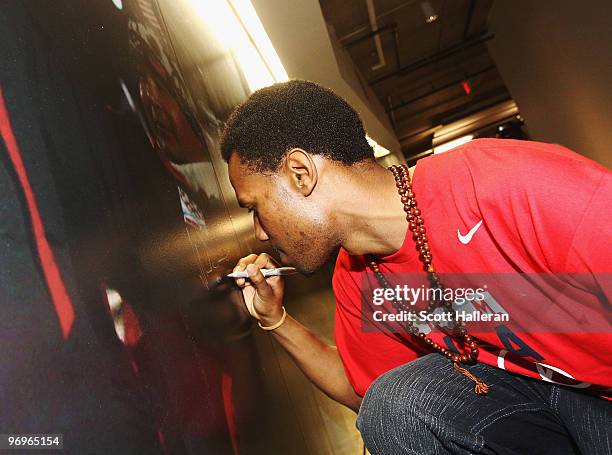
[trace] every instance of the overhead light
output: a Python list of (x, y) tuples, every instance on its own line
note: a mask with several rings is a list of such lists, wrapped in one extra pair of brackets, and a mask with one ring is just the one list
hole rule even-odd
[(474, 135), (468, 135), (461, 137), (445, 143), (441, 145), (437, 146), (433, 148), (433, 153), (436, 154), (442, 153), (450, 150), (466, 143), (470, 141), (474, 138)]
[(289, 79), (284, 67), (269, 38), (250, 0), (230, 0), (230, 3), (249, 36), (253, 41), (258, 51), (273, 75), (275, 82), (284, 82)]
[(194, 10), (217, 39), (218, 43), (231, 52), (242, 71), (251, 92), (278, 82), (288, 81), (288, 76), (250, 0), (191, 0)]
[(388, 155), (392, 153), (389, 150), (384, 147), (380, 145), (374, 140), (368, 136), (366, 136), (367, 141), (374, 150), (374, 154), (375, 158), (380, 158)]
[(439, 16), (438, 15), (429, 1), (425, 1), (421, 2), (421, 9), (424, 15), (426, 23), (430, 24), (437, 20)]
[[(232, 52), (244, 75), (251, 91), (280, 82), (287, 82), (289, 78), (250, 0), (191, 0), (193, 8), (216, 38), (219, 43)], [(391, 152), (366, 135), (369, 144), (373, 147), (376, 159), (391, 154)]]

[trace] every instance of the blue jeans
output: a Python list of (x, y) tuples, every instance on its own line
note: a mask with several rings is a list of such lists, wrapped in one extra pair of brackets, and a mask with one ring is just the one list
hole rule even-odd
[(487, 396), (478, 396), (473, 392), (474, 382), (454, 370), (450, 361), (437, 354), (430, 354), (388, 372), (377, 379), (368, 389), (359, 412), (357, 424), (366, 446), (372, 455), (403, 454), (576, 454), (601, 455), (612, 454), (612, 403), (574, 389), (520, 376), (480, 363), (468, 369), (491, 387)]

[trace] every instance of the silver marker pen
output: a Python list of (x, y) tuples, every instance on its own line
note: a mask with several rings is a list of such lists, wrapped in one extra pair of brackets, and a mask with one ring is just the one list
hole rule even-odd
[[(293, 267), (278, 267), (280, 268), (260, 269), (264, 277), (279, 276), (292, 275), (298, 273), (297, 269)], [(239, 272), (235, 272), (225, 275), (229, 278), (248, 278), (248, 275), (246, 271), (241, 271)]]

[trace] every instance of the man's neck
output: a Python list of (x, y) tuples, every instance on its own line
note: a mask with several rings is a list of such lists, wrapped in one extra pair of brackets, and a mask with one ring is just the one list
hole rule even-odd
[[(374, 254), (380, 256), (392, 254), (401, 248), (405, 239), (407, 227), (403, 205), (397, 191), (393, 175), (386, 169), (378, 165), (373, 164), (359, 173), (351, 173), (346, 188), (347, 192), (346, 197), (347, 203), (338, 208), (337, 214), (345, 233), (342, 245), (350, 254), (355, 255)], [(410, 172), (411, 178), (415, 168), (411, 167)]]

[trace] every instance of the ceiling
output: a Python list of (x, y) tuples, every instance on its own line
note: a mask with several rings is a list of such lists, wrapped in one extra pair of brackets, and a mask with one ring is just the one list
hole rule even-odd
[[(406, 157), (413, 156), (430, 147), (434, 132), (441, 126), (510, 98), (502, 80), (486, 48), (486, 43), (491, 37), (486, 28), (487, 16), (493, 0), (430, 0), (426, 2), (419, 0), (319, 0), (324, 17), (333, 33), (350, 55), (354, 63), (386, 109)], [(428, 3), (439, 18), (427, 24), (422, 3)], [(383, 55), (380, 59), (377, 45)]]

